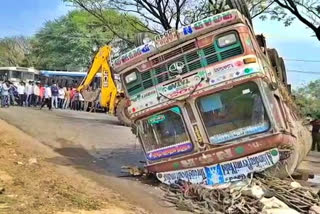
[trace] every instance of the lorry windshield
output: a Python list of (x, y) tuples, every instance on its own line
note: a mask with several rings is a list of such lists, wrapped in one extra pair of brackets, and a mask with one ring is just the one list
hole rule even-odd
[(270, 126), (269, 120), (265, 110), (258, 87), (255, 83), (251, 82), (233, 88), (228, 90), (202, 97), (197, 100), (197, 105), (208, 133), (211, 144), (219, 144), (238, 138), (267, 131)]
[(151, 116), (145, 119), (140, 121), (140, 135), (143, 141), (144, 147), (147, 152), (161, 148), (178, 144), (185, 142), (190, 142), (185, 126), (180, 108), (178, 107), (174, 107), (165, 111)]

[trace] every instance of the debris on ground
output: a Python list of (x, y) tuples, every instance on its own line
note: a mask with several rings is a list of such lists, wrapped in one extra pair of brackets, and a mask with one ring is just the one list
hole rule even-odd
[(24, 165), (24, 163), (20, 161), (19, 161), (14, 162), (18, 165)]
[(30, 165), (37, 164), (38, 162), (36, 158), (30, 158), (28, 161), (29, 166)]
[(263, 204), (262, 214), (298, 214), (300, 213), (293, 209), (288, 207), (288, 205), (287, 205), (276, 197), (271, 197), (273, 198), (263, 198), (260, 200)]
[(0, 194), (3, 194), (5, 192), (5, 188), (0, 186)]
[(121, 168), (121, 172), (123, 173), (127, 173), (129, 177), (130, 176), (146, 176), (148, 173), (146, 169), (144, 168), (143, 168), (136, 166), (122, 166)]
[(223, 188), (214, 188), (197, 184), (192, 184), (189, 182), (180, 180), (178, 183), (162, 187), (166, 192), (163, 199), (173, 204), (180, 210), (189, 211), (196, 213), (213, 213), (220, 214), (224, 213), (237, 214), (261, 213), (266, 214), (272, 213), (273, 214), (278, 213), (285, 214), (310, 213), (312, 207), (319, 206), (320, 202), (319, 195), (312, 192), (310, 188), (300, 186), (291, 180), (281, 179), (273, 177), (269, 177), (262, 175), (256, 175), (251, 179), (246, 182), (246, 183), (242, 181), (240, 186), (236, 183)]
[(312, 206), (310, 209), (308, 214), (320, 214), (320, 207), (318, 206)]

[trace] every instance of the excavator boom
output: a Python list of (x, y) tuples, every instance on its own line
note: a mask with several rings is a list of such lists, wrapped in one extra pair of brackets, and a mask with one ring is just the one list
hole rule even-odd
[(99, 49), (99, 50), (95, 57), (91, 67), (87, 74), (87, 75), (77, 89), (80, 93), (87, 89), (95, 77), (98, 72), (101, 72), (101, 94), (100, 105), (103, 107), (108, 107), (109, 109), (109, 113), (114, 114), (115, 108), (115, 102), (117, 94), (117, 88), (113, 79), (113, 76), (111, 72), (111, 69), (108, 62), (111, 52), (111, 47), (109, 46), (104, 46)]

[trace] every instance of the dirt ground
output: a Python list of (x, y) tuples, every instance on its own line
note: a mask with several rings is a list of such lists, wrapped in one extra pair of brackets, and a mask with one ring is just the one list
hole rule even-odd
[(71, 111), (53, 111), (22, 108), (0, 109), (0, 142), (1, 146), (0, 157), (0, 173), (9, 178), (4, 184), (5, 190), (4, 194), (0, 195), (0, 207), (7, 213), (56, 213), (60, 214), (77, 213), (104, 213), (108, 214), (117, 213), (164, 213), (168, 214), (185, 213), (168, 207), (161, 199), (162, 193), (158, 187), (132, 178), (121, 177), (120, 169), (122, 165), (139, 165), (144, 159), (141, 148), (129, 128), (121, 126), (115, 118), (106, 115)]
[(69, 111), (53, 110), (53, 111), (14, 107), (0, 110), (0, 214), (51, 214), (143, 214), (147, 213), (176, 214), (188, 213), (171, 208), (161, 200), (163, 193), (154, 181), (137, 179), (128, 177), (122, 177), (121, 166), (126, 165), (141, 165), (144, 157), (137, 140), (131, 133), (130, 129), (120, 125), (116, 118), (103, 114)]
[(46, 155), (50, 155), (50, 151), (40, 145), (39, 142), (4, 122), (0, 120), (0, 187), (1, 191), (0, 200), (0, 212), (9, 214), (22, 213), (26, 214), (30, 213), (55, 213), (59, 214), (78, 213), (89, 214), (108, 213), (112, 214), (129, 213), (148, 213), (142, 209), (128, 203), (120, 196), (108, 189), (99, 187), (94, 183), (80, 177), (76, 178), (62, 174), (56, 170), (54, 165), (45, 161)]

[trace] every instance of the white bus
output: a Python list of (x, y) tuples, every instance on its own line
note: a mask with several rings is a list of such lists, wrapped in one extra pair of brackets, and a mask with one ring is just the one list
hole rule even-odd
[(39, 73), (39, 71), (33, 68), (17, 67), (0, 67), (0, 81), (3, 81), (8, 80), (16, 84), (21, 81), (21, 80), (25, 82), (32, 81), (38, 79)]

